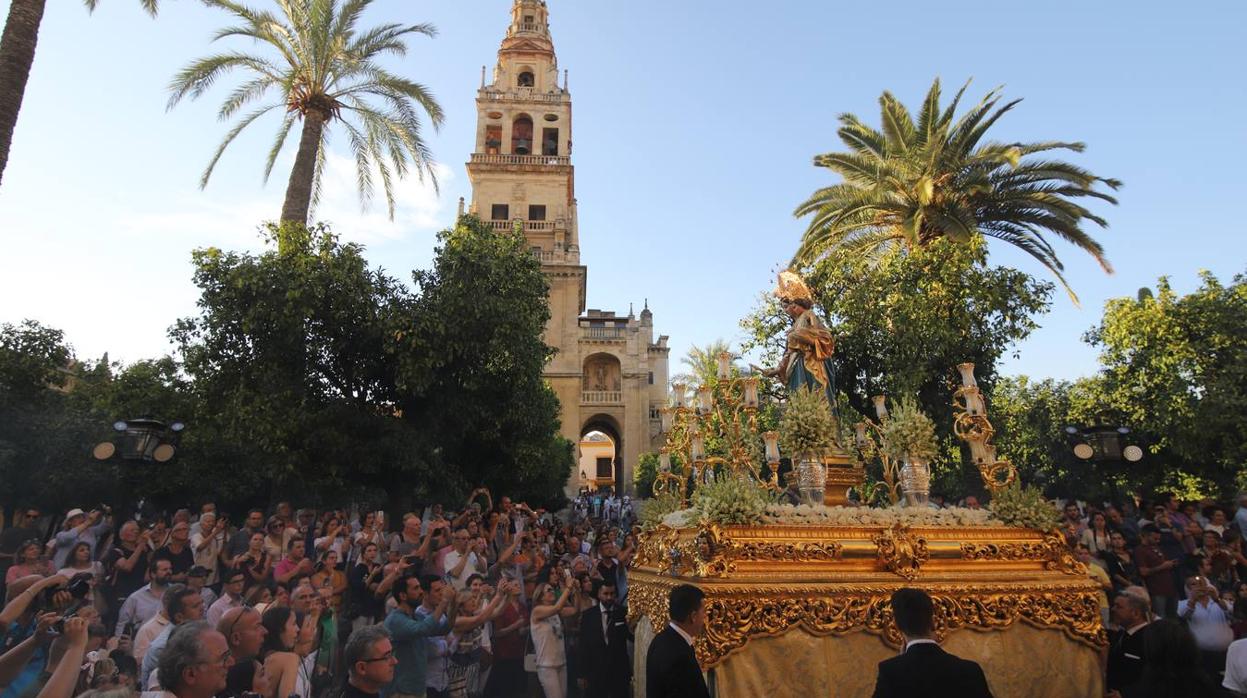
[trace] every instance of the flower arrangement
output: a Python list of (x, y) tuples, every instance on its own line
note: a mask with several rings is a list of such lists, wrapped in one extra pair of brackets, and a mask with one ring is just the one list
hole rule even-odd
[(986, 526), (1000, 526), (1005, 524), (986, 509), (973, 510), (959, 507), (936, 509), (924, 506), (894, 506), (885, 508), (808, 505), (774, 504), (766, 507), (763, 516), (763, 524), (798, 525), (889, 527), (895, 524), (911, 526), (958, 526), (963, 527)]
[(929, 462), (934, 459), (938, 452), (934, 426), (930, 418), (919, 409), (915, 400), (906, 397), (894, 408), (889, 417), (882, 425), (883, 446), (889, 457), (895, 460), (918, 460)]
[(1009, 486), (993, 493), (989, 508), (995, 516), (1008, 525), (1024, 527), (1048, 531), (1056, 527), (1060, 518), (1060, 513), (1054, 505), (1044, 497), (1042, 491), (1035, 487), (1024, 487), (1017, 481)]
[(795, 461), (806, 455), (820, 455), (834, 447), (837, 431), (836, 423), (824, 394), (807, 388), (802, 388), (790, 394), (779, 424), (779, 435), (781, 448)]
[(690, 517), (693, 521), (715, 523), (723, 525), (753, 525), (761, 522), (766, 508), (772, 501), (770, 494), (748, 479), (727, 476), (698, 487), (692, 498), (692, 511)]
[(642, 502), (638, 515), (638, 522), (643, 530), (650, 530), (662, 523), (667, 515), (682, 509), (681, 498), (676, 493), (664, 492), (651, 499)]

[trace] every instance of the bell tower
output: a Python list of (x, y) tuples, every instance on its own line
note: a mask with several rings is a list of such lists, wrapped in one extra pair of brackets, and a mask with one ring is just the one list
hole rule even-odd
[[(587, 268), (580, 263), (580, 241), (572, 161), (572, 110), (567, 71), (560, 72), (549, 27), (549, 12), (545, 0), (514, 0), (508, 25), (491, 76), (484, 67), (476, 100), (478, 115), (475, 147), (466, 168), (472, 189), (470, 212), (498, 230), (522, 230), (532, 254), (539, 259), (549, 283), (550, 319), (543, 339), (556, 350), (543, 375), (560, 400), (561, 433), (575, 444), (589, 431), (604, 428), (615, 446), (615, 464), (603, 480), (619, 491), (630, 491), (632, 470), (641, 453), (652, 450), (657, 411), (666, 401), (667, 354), (666, 337), (653, 341), (652, 316), (647, 309), (642, 322), (597, 310), (586, 311)], [(569, 473), (568, 492), (574, 492), (589, 479), (574, 473)]]

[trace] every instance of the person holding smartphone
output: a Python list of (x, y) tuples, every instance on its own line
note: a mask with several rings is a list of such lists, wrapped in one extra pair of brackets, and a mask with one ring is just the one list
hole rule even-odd
[(1178, 615), (1187, 625), (1200, 651), (1202, 665), (1208, 674), (1214, 676), (1225, 667), (1226, 650), (1234, 638), (1231, 626), (1231, 613), (1215, 588), (1205, 577), (1196, 574), (1188, 577), (1186, 581), (1187, 598), (1178, 603)]

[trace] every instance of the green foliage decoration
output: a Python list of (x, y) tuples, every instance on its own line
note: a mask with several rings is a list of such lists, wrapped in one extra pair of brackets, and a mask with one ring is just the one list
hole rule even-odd
[(922, 412), (913, 398), (905, 397), (890, 412), (890, 416), (882, 425), (884, 451), (894, 460), (918, 459), (929, 463), (939, 455), (934, 424), (930, 418)]
[(1042, 490), (1031, 486), (1023, 486), (1016, 481), (1009, 486), (993, 493), (988, 508), (999, 520), (1010, 526), (1016, 526), (1048, 531), (1056, 527), (1060, 518), (1060, 513), (1052, 503), (1044, 497)]
[[(1037, 316), (1047, 311), (1054, 287), (1013, 268), (988, 266), (985, 243), (980, 237), (963, 244), (939, 239), (921, 247), (887, 253), (874, 263), (847, 255), (824, 257), (802, 272), (816, 299), (816, 308), (836, 336), (834, 363), (837, 389), (841, 391), (840, 418), (849, 426), (864, 416), (874, 417), (872, 395), (914, 395), (923, 411), (933, 419), (942, 450), (957, 450), (957, 441), (951, 433), (953, 418), (950, 396), (959, 381), (955, 366), (966, 361), (975, 363), (979, 385), (990, 404), (999, 362), (1038, 327)], [(785, 335), (791, 321), (768, 295), (741, 323), (747, 338), (741, 351), (758, 355), (763, 365), (776, 365), (783, 350)], [(942, 469), (937, 490), (969, 491), (982, 485), (975, 465), (962, 461), (961, 466)]]
[(666, 516), (683, 508), (681, 500), (677, 493), (663, 493), (640, 503), (640, 508), (638, 516), (638, 520), (643, 530), (651, 530), (659, 525)]
[(790, 394), (779, 421), (779, 436), (781, 448), (785, 454), (795, 460), (808, 456), (819, 456), (834, 447), (837, 434), (837, 424), (824, 394), (807, 388), (803, 388)]
[(767, 506), (773, 502), (770, 494), (746, 478), (721, 477), (711, 483), (700, 485), (695, 491), (692, 498), (693, 519), (699, 522), (712, 523), (723, 525), (753, 525), (761, 523)]

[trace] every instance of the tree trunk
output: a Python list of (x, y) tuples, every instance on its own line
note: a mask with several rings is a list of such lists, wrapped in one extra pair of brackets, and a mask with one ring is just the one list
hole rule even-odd
[(299, 146), (288, 184), (281, 216), (281, 223), (292, 222), (307, 225), (313, 190), (317, 157), (325, 121), (325, 116), (313, 110), (306, 113), (303, 118), (304, 122)]
[(13, 135), (35, 53), (39, 29), (44, 12), (46, 0), (12, 0), (9, 13), (0, 42), (0, 179), (6, 167)]

